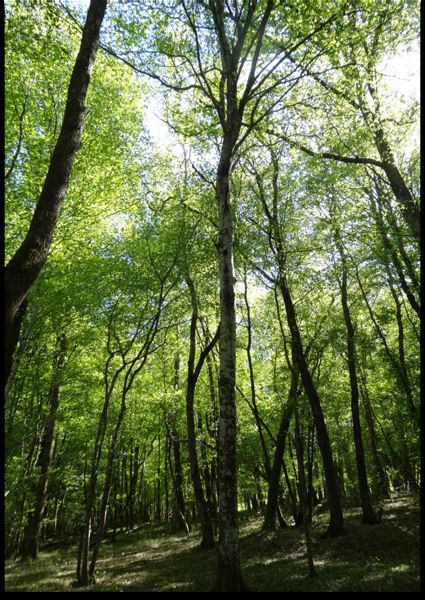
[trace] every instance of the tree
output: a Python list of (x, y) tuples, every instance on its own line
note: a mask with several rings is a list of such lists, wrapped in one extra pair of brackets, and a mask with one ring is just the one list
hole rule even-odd
[(205, 360), (217, 342), (219, 335), (219, 327), (210, 342), (205, 347), (202, 351), (195, 366), (196, 340), (196, 331), (198, 318), (198, 305), (194, 283), (191, 278), (189, 272), (186, 275), (186, 282), (190, 293), (192, 309), (192, 313), (190, 327), (190, 340), (187, 375), (186, 398), (186, 414), (188, 438), (188, 443), (191, 477), (194, 490), (198, 513), (201, 524), (202, 535), (201, 548), (210, 548), (214, 546), (214, 536), (212, 522), (207, 503), (203, 492), (196, 446), (196, 439), (194, 413), (194, 404), (196, 384)]
[(49, 412), (43, 430), (40, 452), (38, 460), (38, 465), (40, 473), (36, 489), (35, 509), (29, 514), (27, 526), (25, 530), (23, 543), (22, 554), (24, 559), (36, 559), (38, 554), (40, 530), (47, 495), (50, 469), (52, 461), (57, 414), (60, 398), (60, 387), (62, 372), (64, 368), (67, 349), (67, 339), (65, 333), (57, 336), (57, 350), (54, 362), (52, 375), (53, 379), (49, 394)]
[(79, 146), (85, 118), (85, 100), (96, 55), (101, 25), (106, 11), (106, 0), (93, 1), (89, 7), (81, 41), (81, 45), (71, 77), (61, 130), (53, 152), (46, 178), (33, 215), (29, 229), (21, 245), (6, 266), (5, 275), (5, 376), (6, 383), (11, 370), (24, 309), (24, 303), (47, 258), (62, 203), (64, 199), (75, 155)]

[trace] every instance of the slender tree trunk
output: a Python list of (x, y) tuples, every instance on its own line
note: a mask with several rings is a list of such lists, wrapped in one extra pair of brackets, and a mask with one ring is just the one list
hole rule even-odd
[(297, 399), (299, 374), (294, 366), (291, 373), (291, 383), (286, 406), (283, 410), (279, 428), (277, 435), (272, 467), (268, 484), (268, 493), (266, 510), (263, 529), (268, 530), (275, 528), (275, 522), (276, 512), (278, 508), (279, 483), (287, 433)]
[(363, 515), (363, 522), (367, 524), (377, 524), (378, 522), (373, 510), (369, 491), (364, 450), (362, 438), (359, 405), (359, 391), (356, 366), (355, 349), (355, 333), (351, 318), (348, 302), (347, 275), (347, 269), (345, 252), (339, 239), (336, 239), (341, 257), (342, 265), (341, 300), (346, 328), (347, 336), (347, 353), (351, 395), (351, 408), (355, 451), (358, 481), (360, 497)]
[[(7, 377), (5, 388), (5, 402), (7, 402), (10, 388), (13, 382), (17, 372), (20, 360), (25, 351), (27, 341), (31, 332), (34, 321), (31, 320), (22, 335), (18, 346), (21, 324), (27, 308), (28, 300), (27, 296), (23, 301), (19, 309), (16, 320), (14, 324), (10, 343), (14, 350), (13, 355), (6, 355), (5, 373)], [(7, 363), (12, 360), (11, 364)]]
[(412, 391), (409, 379), (409, 375), (405, 359), (404, 328), (402, 316), (401, 305), (397, 292), (393, 285), (390, 276), (389, 281), (390, 290), (394, 301), (396, 309), (396, 317), (398, 332), (398, 360), (400, 367), (400, 376), (403, 382), (406, 392), (408, 409), (413, 420), (416, 424), (420, 422), (419, 410), (414, 404)]
[(259, 412), (256, 400), (256, 394), (254, 373), (251, 353), (252, 341), (252, 334), (251, 313), (248, 298), (247, 275), (245, 265), (244, 280), (244, 298), (246, 310), (247, 330), (247, 337), (248, 337), (246, 350), (249, 370), (250, 388), (250, 407), (255, 419), (263, 455), (264, 467), (267, 480), (269, 480), (271, 469), (270, 458), (266, 442), (264, 437), (262, 421)]
[(91, 0), (82, 36), (80, 47), (71, 77), (61, 130), (53, 152), (47, 174), (27, 233), (22, 243), (7, 265), (5, 271), (5, 382), (8, 380), (18, 339), (20, 324), (23, 314), (23, 304), (47, 259), (60, 209), (65, 196), (75, 155), (79, 146), (85, 118), (85, 101), (98, 44), (100, 30), (106, 9), (107, 0)]
[(389, 487), (389, 481), (385, 471), (383, 463), (378, 450), (378, 442), (370, 400), (365, 379), (361, 371), (360, 372), (360, 390), (365, 412), (366, 421), (370, 438), (370, 445), (374, 462), (378, 491), (378, 496), (382, 498), (388, 498), (390, 490)]
[[(356, 270), (356, 276), (360, 289), (371, 319), (382, 342), (387, 356), (391, 363), (398, 381), (405, 391), (409, 410), (414, 422), (419, 426), (420, 424), (417, 410), (413, 402), (411, 389), (409, 380), (405, 371), (403, 371), (403, 366), (399, 363), (401, 361), (396, 359), (390, 349), (386, 338), (374, 314), (361, 280), (357, 268)], [(400, 322), (398, 322), (399, 332), (399, 358), (400, 360)]]
[[(393, 266), (397, 274), (400, 285), (406, 296), (411, 306), (420, 320), (421, 317), (421, 310), (419, 302), (416, 297), (413, 290), (417, 290), (415, 285), (416, 277), (411, 284), (407, 282), (404, 272), (403, 266), (400, 260), (392, 241), (387, 234), (388, 228), (384, 222), (384, 218), (382, 212), (382, 208), (384, 193), (378, 180), (375, 180), (375, 184), (377, 201), (371, 192), (369, 192), (371, 210), (376, 222), (377, 227), (384, 247), (385, 252), (384, 256), (385, 258), (384, 262), (387, 272), (390, 271), (390, 263)], [(412, 270), (411, 263), (407, 262), (410, 267), (410, 271)]]
[(29, 516), (28, 523), (24, 534), (23, 551), (23, 558), (37, 558), (41, 525), (46, 502), (50, 470), (53, 455), (55, 430), (60, 397), (60, 378), (64, 367), (67, 348), (67, 339), (64, 333), (57, 337), (57, 347), (53, 370), (53, 379), (49, 395), (49, 412), (45, 426), (38, 463), (40, 470), (40, 474), (36, 489), (36, 497), (34, 510)]
[(135, 523), (135, 509), (136, 493), (141, 462), (139, 458), (140, 448), (138, 443), (134, 450), (134, 455), (131, 451), (132, 463), (132, 467), (130, 475), (129, 500), (129, 504), (128, 527), (130, 531), (134, 529)]
[[(92, 457), (89, 480), (85, 495), (85, 510), (77, 559), (77, 568), (76, 572), (78, 585), (86, 586), (90, 583), (89, 570), (88, 571), (89, 550), (92, 528), (93, 510), (95, 506), (97, 481), (99, 468), (105, 435), (107, 427), (109, 410), (111, 398), (117, 378), (124, 367), (123, 366), (116, 370), (110, 382), (108, 375), (109, 365), (115, 353), (110, 353), (105, 366), (104, 372), (105, 394), (104, 401), (98, 424)], [(111, 327), (108, 334), (111, 335)]]
[[(210, 516), (213, 521), (214, 534), (217, 534), (218, 522), (218, 499), (217, 467), (218, 447), (218, 438), (217, 434), (218, 424), (218, 411), (216, 393), (215, 381), (217, 381), (215, 365), (215, 360), (211, 351), (206, 356), (206, 361), (210, 395), (212, 412), (212, 424), (209, 423), (208, 415), (206, 418), (206, 426), (210, 436), (214, 439), (216, 450), (216, 457), (213, 457), (210, 462), (206, 467), (209, 471), (204, 481), (209, 481), (209, 489), (206, 485), (206, 490), (207, 496), (206, 500)], [(201, 324), (205, 339), (207, 347), (211, 341), (211, 336), (208, 330), (206, 319), (201, 319)]]
[(303, 526), (306, 545), (306, 551), (310, 577), (316, 576), (316, 573), (313, 558), (312, 547), (312, 543), (309, 524), (308, 521), (308, 503), (307, 488), (304, 465), (304, 453), (299, 418), (298, 406), (295, 404), (295, 443), (297, 459), (299, 484), (300, 500), (301, 521)]
[(163, 517), (166, 524), (166, 528), (168, 533), (170, 530), (170, 500), (169, 477), (169, 464), (171, 473), (171, 464), (170, 447), (171, 441), (169, 436), (167, 435), (165, 440), (164, 463), (164, 490), (165, 500), (164, 513)]
[(155, 517), (154, 517), (157, 522), (161, 522), (161, 513), (162, 515), (161, 506), (161, 437), (159, 434), (158, 439), (158, 451), (157, 468), (156, 483), (155, 490), (156, 494), (155, 511)]
[[(183, 491), (183, 475), (181, 459), (181, 445), (176, 423), (177, 417), (177, 409), (172, 416), (172, 422), (170, 436), (172, 452), (173, 452), (174, 466), (173, 486), (174, 496), (174, 501), (173, 506), (175, 529), (189, 533), (189, 526), (187, 520), (185, 501)], [(180, 356), (178, 352), (174, 362), (174, 391), (177, 392), (181, 389), (180, 380)]]
[(174, 519), (177, 524), (176, 530), (179, 530), (189, 534), (189, 525), (187, 519), (186, 508), (183, 490), (183, 475), (181, 457), (181, 445), (177, 429), (174, 423), (174, 427), (171, 433), (171, 446), (173, 454), (174, 464), (173, 489), (174, 493)]
[(416, 240), (419, 244), (420, 238), (420, 212), (404, 179), (395, 163), (395, 160), (381, 124), (378, 118), (372, 120), (371, 126), (375, 139), (375, 143), (381, 158), (384, 164), (384, 169), (395, 197), (399, 203), (400, 209), (405, 221)]
[(286, 310), (287, 319), (293, 345), (294, 359), (300, 374), (304, 389), (309, 400), (316, 427), (318, 441), (323, 461), (330, 514), (330, 519), (327, 534), (331, 536), (341, 535), (344, 531), (344, 524), (338, 488), (330, 443), (321, 405), (305, 356), (297, 323), (295, 310), (283, 270), (282, 268), (279, 284)]
[(196, 335), (196, 326), (198, 318), (198, 309), (195, 288), (193, 283), (188, 274), (186, 278), (191, 297), (192, 313), (190, 331), (190, 343), (188, 363), (188, 370), (186, 392), (186, 412), (188, 439), (188, 443), (190, 470), (198, 516), (200, 520), (202, 535), (201, 548), (212, 548), (214, 545), (214, 536), (212, 523), (203, 491), (196, 447), (196, 440), (194, 410), (195, 388), (204, 360), (212, 349), (217, 340), (217, 333), (214, 339), (210, 342), (202, 353), (196, 368), (195, 367)]
[(89, 549), (91, 537), (93, 512), (96, 496), (96, 487), (98, 475), (98, 471), (106, 428), (109, 408), (110, 396), (106, 395), (102, 412), (100, 417), (93, 452), (93, 457), (91, 462), (90, 477), (85, 496), (85, 510), (77, 558), (77, 583), (83, 586), (87, 586), (90, 582), (89, 572), (88, 568), (89, 554)]
[[(123, 390), (120, 410), (116, 424), (113, 433), (109, 449), (107, 464), (101, 504), (98, 517), (97, 530), (91, 558), (89, 568), (89, 581), (93, 583), (95, 581), (94, 574), (101, 543), (105, 527), (109, 500), (112, 482), (114, 462), (119, 432), (123, 421), (126, 409), (125, 397), (127, 396)], [(124, 465), (122, 471), (123, 477), (126, 470)], [(123, 489), (120, 497), (123, 497)], [(123, 520), (124, 515), (121, 516)]]
[(295, 495), (293, 490), (285, 460), (282, 458), (282, 467), (284, 475), (286, 486), (287, 486), (288, 496), (295, 524), (297, 520), (297, 515), (298, 511), (296, 495)]
[(394, 237), (403, 265), (411, 281), (414, 290), (418, 297), (420, 294), (420, 283), (417, 271), (412, 262), (405, 246), (405, 242), (403, 234), (398, 225), (389, 197), (382, 191), (378, 180), (374, 180), (376, 181), (377, 198), (378, 202), (381, 206), (381, 211), (382, 213), (385, 206), (387, 220)]
[(286, 255), (282, 237), (278, 211), (279, 195), (278, 179), (279, 175), (279, 161), (271, 150), (270, 156), (273, 167), (272, 184), (272, 203), (270, 208), (267, 201), (262, 178), (257, 172), (256, 177), (258, 188), (258, 195), (269, 223), (269, 242), (273, 250), (279, 271), (279, 277), (278, 286), (281, 292), (285, 307), (288, 326), (290, 331), (294, 364), (298, 370), (306, 394), (309, 400), (316, 427), (318, 441), (323, 461), (327, 491), (330, 514), (330, 519), (327, 534), (333, 537), (344, 533), (344, 524), (331, 447), (320, 400), (308, 365), (299, 330), (294, 306), (286, 277)]
[(315, 430), (314, 421), (309, 423), (308, 436), (307, 458), (308, 462), (307, 487), (308, 501), (308, 512), (307, 517), (309, 525), (312, 523), (313, 507), (318, 502), (313, 485), (313, 470), (314, 452), (315, 434)]

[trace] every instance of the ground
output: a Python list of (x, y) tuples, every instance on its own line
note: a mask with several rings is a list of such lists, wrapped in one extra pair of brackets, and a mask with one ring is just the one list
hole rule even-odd
[[(302, 530), (290, 527), (269, 533), (261, 532), (262, 516), (258, 513), (241, 514), (241, 558), (244, 578), (252, 591), (261, 592), (419, 592), (419, 499), (408, 494), (402, 494), (385, 502), (382, 525), (361, 525), (360, 510), (355, 508), (344, 511), (347, 532), (345, 536), (332, 539), (320, 538), (326, 528), (326, 513), (315, 516), (312, 531), (317, 577), (309, 578)], [(131, 533), (118, 535), (115, 543), (106, 540), (102, 547), (98, 564), (97, 583), (87, 588), (74, 588), (76, 557), (75, 544), (68, 547), (41, 551), (38, 560), (24, 564), (17, 561), (7, 561), (5, 569), (5, 587), (7, 592), (174, 592), (209, 591), (214, 581), (215, 569), (215, 550), (206, 551), (199, 548), (199, 538), (196, 531), (186, 536), (167, 536), (160, 526), (146, 525)]]

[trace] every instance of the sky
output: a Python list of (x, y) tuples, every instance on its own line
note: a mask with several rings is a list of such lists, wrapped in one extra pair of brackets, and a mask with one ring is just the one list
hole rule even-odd
[(383, 61), (381, 67), (382, 71), (385, 75), (385, 82), (392, 90), (397, 95), (404, 95), (407, 97), (411, 97), (419, 101), (420, 95), (420, 51), (418, 46), (417, 48), (401, 52)]

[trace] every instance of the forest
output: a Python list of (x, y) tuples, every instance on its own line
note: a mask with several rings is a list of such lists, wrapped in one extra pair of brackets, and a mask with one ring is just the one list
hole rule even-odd
[(5, 0), (5, 194), (4, 511), (5, 591), (161, 591), (276, 592), (295, 591), (419, 591), (420, 393), (420, 181), (418, 63), (420, 2), (411, 0)]

